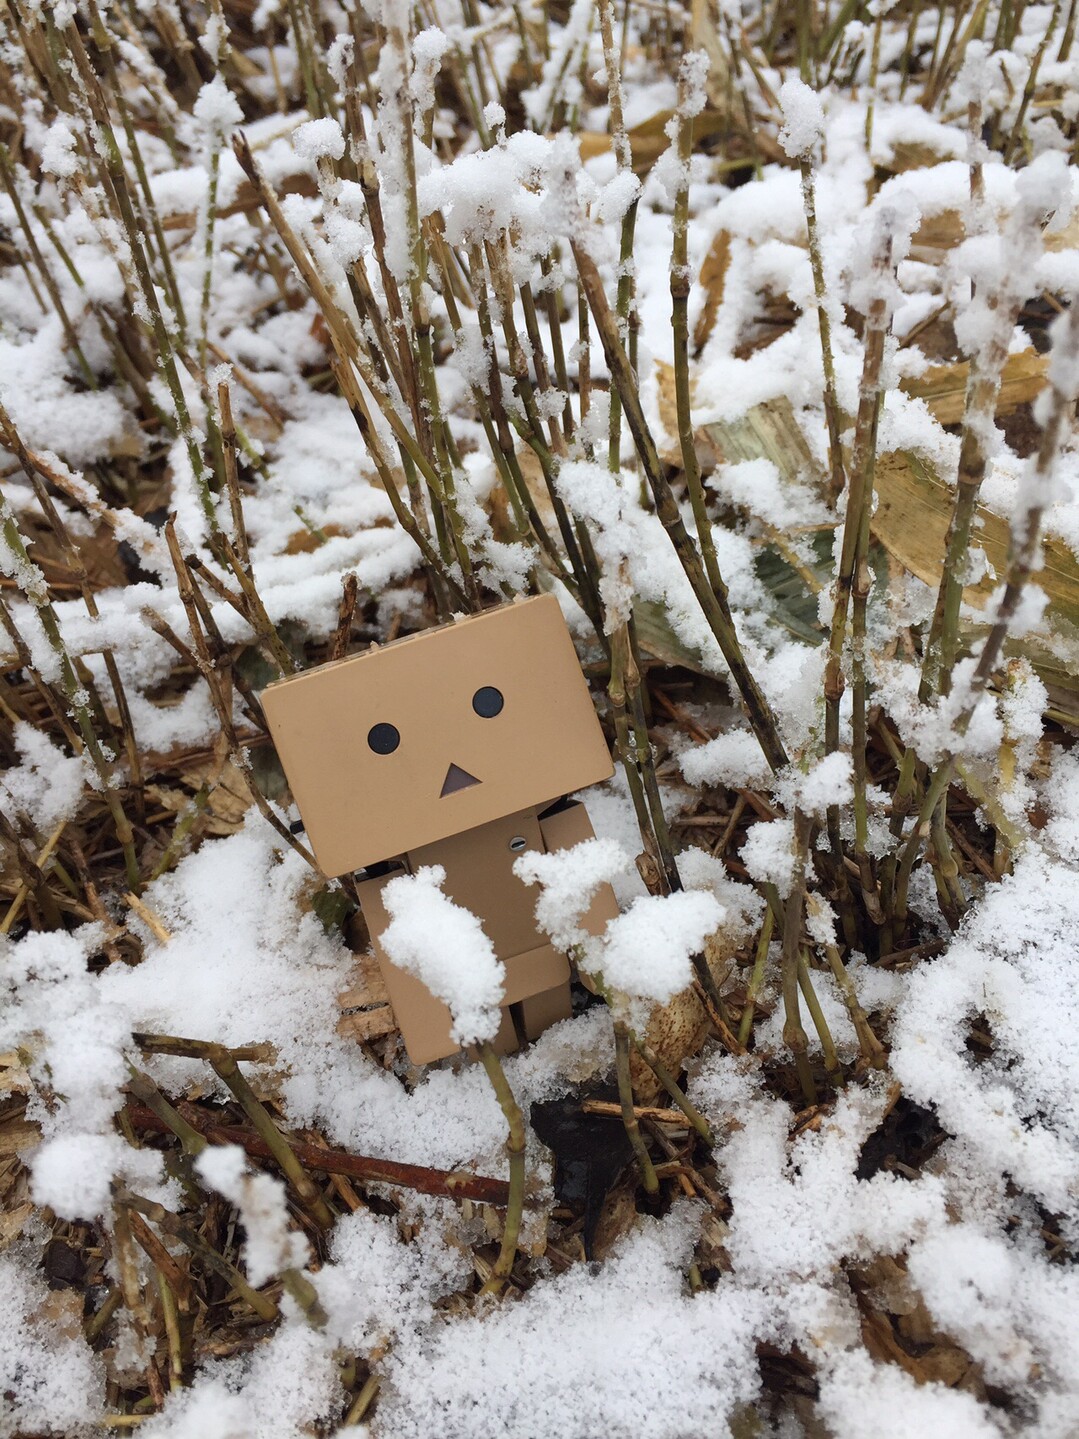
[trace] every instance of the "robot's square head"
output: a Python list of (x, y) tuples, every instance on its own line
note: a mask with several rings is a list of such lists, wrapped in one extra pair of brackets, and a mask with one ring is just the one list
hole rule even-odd
[(296, 676), (269, 687), (261, 697), (266, 718), (319, 865), (327, 875), (340, 875), (610, 778), (613, 765), (556, 598), (545, 596), (501, 607)]

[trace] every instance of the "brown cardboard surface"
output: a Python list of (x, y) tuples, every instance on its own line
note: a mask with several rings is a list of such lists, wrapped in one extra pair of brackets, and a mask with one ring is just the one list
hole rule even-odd
[(562, 984), (523, 1000), (521, 1007), (525, 1031), (529, 1041), (534, 1040), (555, 1023), (570, 1017), (572, 1013), (572, 999), (568, 984)]
[[(571, 847), (595, 836), (587, 810), (583, 803), (572, 802), (540, 820), (544, 850), (554, 852)], [(617, 917), (620, 911), (614, 891), (609, 884), (604, 884), (599, 889), (589, 909), (582, 918), (581, 925), (586, 932), (597, 937), (603, 934), (608, 922)]]
[[(480, 917), (485, 931), (500, 958), (534, 948), (539, 941), (534, 920), (535, 891), (514, 876), (512, 865), (524, 850), (544, 850), (544, 837), (534, 808), (501, 818), (463, 833), (408, 852), (407, 859), (413, 873), (423, 865), (438, 864), (447, 870), (443, 890), (454, 902)], [(511, 847), (515, 840), (524, 842), (516, 849)]]
[[(404, 858), (410, 872), (429, 864), (441, 864), (447, 873), (443, 892), (478, 916), (506, 969), (504, 1019), (498, 1043), (507, 1045), (509, 1005), (523, 1001), (523, 1024), (530, 1040), (570, 1012), (569, 963), (565, 956), (543, 941), (534, 923), (535, 892), (512, 874), (512, 864), (523, 849), (561, 850), (595, 836), (584, 804), (571, 801), (540, 820), (533, 809), (509, 815), (473, 830), (408, 853)], [(452, 1021), (449, 1009), (413, 976), (393, 965), (381, 949), (380, 937), (390, 921), (382, 899), (382, 888), (403, 869), (390, 874), (358, 881), (358, 892), (381, 971), (410, 1058), (417, 1064), (433, 1062), (458, 1051), (450, 1036)], [(582, 923), (590, 933), (598, 934), (619, 911), (612, 888), (603, 885)]]
[[(392, 963), (382, 951), (379, 937), (389, 922), (381, 897), (381, 888), (389, 881), (387, 877), (363, 881), (358, 888), (385, 984), (410, 1058), (416, 1064), (429, 1063), (457, 1052), (459, 1046), (450, 1039), (452, 1018), (448, 1007), (435, 997), (420, 980)], [(541, 944), (521, 953), (500, 956), (506, 968), (504, 1015), (510, 1005), (540, 992), (558, 987), (568, 992), (570, 969), (567, 958), (548, 944)]]
[[(337, 875), (426, 846), (610, 777), (613, 767), (571, 639), (554, 596), (543, 596), (494, 609), (367, 653), (294, 676), (268, 687), (261, 697), (267, 721), (318, 863), (327, 875)], [(505, 703), (499, 715), (485, 719), (473, 711), (473, 697), (483, 686), (499, 689)], [(391, 754), (377, 754), (368, 746), (368, 732), (377, 724), (393, 725), (401, 739)], [(478, 782), (454, 788), (453, 766)]]

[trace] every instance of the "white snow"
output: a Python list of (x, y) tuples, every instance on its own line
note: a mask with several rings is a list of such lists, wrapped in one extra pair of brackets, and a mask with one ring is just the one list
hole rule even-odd
[(74, 818), (92, 772), (83, 756), (67, 756), (46, 734), (25, 722), (18, 722), (13, 731), (20, 764), (6, 771), (0, 779), (0, 789), (10, 813), (22, 812), (29, 817), (38, 831), (47, 835), (60, 822)]
[[(909, 888), (918, 937), (944, 941), (935, 957), (889, 968), (847, 953), (849, 978), (890, 1048), (884, 1074), (855, 1075), (803, 1130), (766, 1077), (786, 1056), (774, 939), (749, 1056), (733, 1058), (712, 1041), (688, 1061), (687, 1089), (721, 1139), (707, 1183), (726, 1198), (722, 1218), (699, 1199), (635, 1221), (596, 1267), (538, 1254), (551, 1204), (551, 1156), (528, 1134), (525, 1286), (502, 1301), (478, 1300), (473, 1251), (498, 1231), (480, 1207), (404, 1194), (341, 1217), (316, 1259), (279, 1182), (229, 1146), (202, 1155), (199, 1180), (238, 1208), (250, 1281), (304, 1268), (329, 1318), (316, 1334), (288, 1298), (275, 1333), (246, 1352), (204, 1357), (141, 1429), (149, 1439), (282, 1439), (338, 1431), (348, 1404), (339, 1357), (361, 1360), (381, 1382), (371, 1435), (670, 1439), (755, 1432), (1074, 1438), (1079, 1402), (1078, 1281), (1069, 1257), (1079, 1239), (1079, 761), (1045, 736), (1044, 711), (1057, 692), (1021, 654), (957, 736), (975, 660), (958, 664), (950, 696), (923, 704), (909, 635), (931, 616), (936, 587), (879, 571), (867, 606), (870, 697), (929, 766), (954, 753), (1012, 826), (1011, 872), (995, 883), (963, 866), (969, 909), (955, 935), (942, 922), (932, 866), (919, 862)], [(732, 80), (778, 157), (738, 184), (711, 140), (689, 166), (689, 273), (724, 234), (730, 258), (712, 328), (690, 369), (713, 537), (739, 641), (776, 714), (792, 765), (773, 777), (744, 718), (723, 700), (688, 704), (692, 728), (657, 711), (663, 803), (679, 843), (711, 845), (718, 829), (691, 826), (746, 789), (745, 843), (679, 850), (684, 892), (646, 896), (632, 863), (641, 843), (624, 775), (584, 795), (599, 837), (566, 852), (522, 855), (514, 871), (532, 889), (538, 926), (602, 982), (611, 1000), (551, 1029), (504, 1065), (521, 1110), (613, 1076), (612, 1013), (638, 1026), (692, 980), (692, 957), (715, 938), (730, 955), (729, 992), (739, 995), (765, 912), (758, 886), (796, 883), (792, 814), (852, 805), (849, 669), (837, 752), (823, 759), (822, 647), (785, 629), (760, 560), (777, 551), (817, 570), (833, 539), (818, 315), (798, 169), (812, 165), (840, 412), (856, 413), (864, 358), (860, 313), (878, 293), (894, 306), (879, 450), (908, 450), (952, 486), (961, 442), (895, 385), (936, 362), (918, 328), (943, 308), (964, 355), (1030, 348), (1008, 310), (1044, 292), (1070, 302), (1079, 290), (1074, 234), (1076, 63), (1047, 48), (1041, 77), (1056, 98), (1028, 114), (1014, 166), (982, 139), (982, 123), (1010, 135), (1050, 7), (1028, 6), (1011, 52), (991, 51), (994, 6), (941, 106), (922, 108), (918, 75), (901, 98), (895, 65), (909, 17), (873, 3), (843, 36), (854, 84), (811, 87), (763, 60), (759, 6), (722, 5), (753, 58)], [(405, 143), (415, 159), (419, 221), (461, 254), (502, 255), (512, 285), (531, 284), (545, 341), (550, 292), (569, 370), (534, 401), (546, 427), (556, 426), (584, 365), (570, 240), (586, 242), (614, 296), (622, 219), (637, 205), (634, 263), (640, 397), (656, 438), (673, 439), (656, 362), (670, 363), (671, 162), (620, 170), (609, 152), (582, 162), (577, 132), (607, 132), (610, 111), (595, 6), (574, 0), (564, 23), (523, 6), (532, 64), (521, 99), (534, 127), (515, 130), (503, 80), (524, 59), (515, 9), (430, 7), (405, 52), (387, 43), (358, 99), (369, 134), (364, 154), (340, 118), (311, 118), (283, 6), (262, 0), (251, 20), (261, 40), (178, 104), (136, 36), (146, 9), (136, 5), (116, 49), (196, 358), (212, 155), (220, 164), (206, 340), (222, 352), (241, 436), (240, 475), (258, 593), (292, 649), (330, 637), (346, 573), (357, 576), (364, 640), (426, 621), (416, 547), (400, 528), (348, 406), (328, 381), (324, 324), (268, 226), (244, 205), (243, 177), (226, 141), (240, 123), (335, 302), (361, 331), (348, 276), (361, 261), (380, 307), (386, 290), (353, 161), (374, 165), (388, 236), (387, 264), (412, 307)], [(310, 910), (323, 883), (253, 810), (236, 834), (203, 841), (140, 896), (164, 930), (149, 927), (109, 888), (102, 919), (0, 937), (0, 1050), (29, 1074), (26, 1197), (64, 1223), (109, 1226), (117, 1182), (177, 1210), (185, 1199), (154, 1147), (132, 1148), (115, 1124), (133, 1061), (169, 1094), (227, 1095), (202, 1062), (141, 1055), (133, 1031), (269, 1046), (273, 1058), (244, 1069), (273, 1095), (283, 1123), (375, 1157), (505, 1177), (505, 1119), (480, 1067), (456, 1060), (417, 1075), (391, 1047), (385, 1060), (337, 1034), (338, 994), (354, 981), (355, 955)], [(130, 291), (129, 243), (97, 205), (79, 114), (49, 112), (23, 75), (7, 98), (16, 186), (97, 386), (86, 385), (50, 296), (42, 307), (18, 266), (0, 268), (0, 396), (25, 442), (57, 475), (56, 501), (79, 542), (110, 532), (138, 554), (138, 580), (95, 587), (96, 620), (74, 588), (52, 587), (61, 633), (113, 710), (102, 651), (115, 655), (148, 774), (215, 747), (220, 723), (200, 676), (168, 686), (176, 655), (146, 624), (148, 606), (188, 643), (187, 620), (156, 515), (124, 503), (127, 467), (155, 465), (187, 548), (216, 570), (184, 442), (147, 412), (117, 371), (103, 318), (146, 318)], [(634, 613), (660, 615), (691, 669), (723, 682), (728, 668), (643, 486), (629, 439), (608, 467), (609, 376), (593, 329), (591, 411), (556, 457), (555, 490), (596, 552), (608, 633)], [(41, 1278), (41, 1212), (0, 1255), (0, 1435), (103, 1433), (109, 1365), (139, 1357), (130, 1320), (102, 1355), (83, 1340), (81, 1314)], [(493, 359), (474, 308), (461, 303), (457, 333), (434, 261), (421, 296), (430, 313), (465, 538), (492, 594), (554, 587), (594, 674), (604, 657), (586, 616), (532, 546), (493, 530), (488, 508), (500, 482), (475, 403)], [(388, 884), (386, 952), (447, 1002), (462, 1046), (495, 1035), (505, 974), (479, 919), (448, 899), (437, 867)], [(30, 857), (102, 801), (87, 763), (30, 709), (13, 721), (0, 802)], [(1079, 533), (1079, 462), (1073, 433), (1045, 475), (996, 424), (982, 424), (990, 459), (981, 499), (1008, 521), (1045, 502), (1047, 529), (1075, 549)], [(890, 1313), (914, 1314), (976, 1366), (968, 1383), (923, 1382), (865, 1347), (865, 1274), (891, 1265)], [(675, 54), (656, 64), (652, 7), (631, 7), (623, 72), (627, 125), (660, 136), (678, 102)], [(37, 613), (52, 560), (0, 544), (6, 601), (44, 679), (60, 672)], [(865, 1144), (898, 1103), (931, 1112), (945, 1133), (924, 1164), (864, 1176)], [(814, 891), (805, 917), (815, 990), (845, 1065), (858, 1051), (839, 987), (815, 963), (845, 937), (832, 902)], [(1012, 635), (1074, 675), (1077, 653), (1047, 570), (1026, 591)], [(774, 1418), (759, 1349), (805, 1356), (820, 1397)], [(474, 49), (485, 57), (484, 145), (443, 104)], [(1079, 391), (1079, 363), (1059, 321), (1037, 420)], [(516, 419), (503, 320), (527, 340), (521, 296), (491, 293), (495, 361)], [(41, 535), (36, 499), (5, 450), (3, 518)], [(791, 474), (761, 435), (777, 412), (797, 426), (810, 458)], [(716, 82), (697, 53), (682, 59), (682, 114), (700, 116)], [(210, 591), (212, 618), (245, 667), (255, 653), (248, 623)], [(579, 923), (601, 884), (613, 884), (623, 912), (597, 937)], [(871, 854), (894, 848), (884, 790), (869, 786)], [(201, 74), (227, 49), (229, 32), (211, 15), (198, 39)], [(883, 15), (871, 153), (864, 142), (874, 20)], [(200, 381), (179, 366), (197, 436), (210, 422)], [(885, 228), (900, 266), (894, 285), (867, 262)], [(404, 0), (370, 1), (366, 17), (408, 30)], [(353, 48), (342, 33), (324, 58), (340, 90)], [(988, 609), (961, 615), (972, 645), (1001, 595), (1001, 573)], [(169, 422), (174, 400), (155, 370), (145, 382)], [(20, 220), (4, 194), (0, 229), (21, 247)], [(831, 561), (826, 559), (816, 613), (831, 618)], [(924, 8), (916, 44), (928, 56), (937, 16)], [(117, 962), (109, 947), (123, 930), (138, 963)], [(971, 204), (971, 162), (980, 166), (985, 201)], [(691, 331), (707, 296), (693, 283)]]
[(250, 1171), (243, 1150), (237, 1145), (208, 1146), (196, 1159), (195, 1166), (200, 1177), (237, 1207), (245, 1230), (244, 1261), (251, 1284), (260, 1286), (284, 1270), (302, 1267), (308, 1260), (310, 1251), (303, 1236), (290, 1228), (285, 1186), (271, 1175)]
[(390, 881), (381, 893), (392, 923), (381, 934), (381, 945), (391, 960), (417, 977), (448, 1006), (454, 1019), (450, 1037), (463, 1047), (495, 1038), (500, 1021), (499, 1007), (504, 994), (505, 970), (478, 918), (449, 899), (440, 889), (447, 875), (442, 867), (434, 864)]
[(791, 78), (784, 82), (779, 94), (784, 124), (779, 136), (780, 144), (791, 159), (812, 159), (821, 145), (824, 137), (824, 114), (819, 95), (801, 80)]

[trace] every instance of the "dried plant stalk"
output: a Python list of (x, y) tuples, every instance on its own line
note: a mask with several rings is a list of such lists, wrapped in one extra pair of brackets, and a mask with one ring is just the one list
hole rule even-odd
[(573, 246), (579, 274), (602, 342), (608, 366), (619, 393), (660, 518), (729, 667), (753, 729), (772, 768), (779, 771), (788, 762), (773, 711), (745, 661), (724, 590), (712, 590), (699, 556), (687, 533), (674, 495), (660, 463), (656, 447), (641, 406), (633, 373), (621, 341), (594, 262), (576, 242)]
[(630, 1041), (628, 1029), (622, 1021), (614, 1020), (616, 1059), (616, 1071), (623, 1123), (637, 1161), (645, 1191), (650, 1194), (658, 1193), (659, 1183), (654, 1166), (643, 1139), (635, 1110), (630, 1065)]
[[(1052, 491), (1052, 477), (1059, 453), (1065, 420), (1074, 406), (1079, 383), (1076, 361), (1079, 350), (1079, 315), (1072, 306), (1061, 321), (1049, 378), (1048, 412), (1041, 437), (1030, 490), (1013, 527), (1013, 544), (1004, 590), (953, 727), (957, 737), (965, 735), (977, 705), (997, 669), (1006, 639), (1038, 557), (1043, 515)], [(928, 785), (912, 832), (902, 852), (896, 879), (895, 913), (898, 920), (906, 919), (909, 878), (924, 839), (928, 837), (938, 805), (944, 800), (955, 770), (955, 756), (948, 756), (937, 766)]]
[(810, 1105), (816, 1103), (816, 1089), (808, 1056), (808, 1039), (800, 1017), (799, 992), (799, 965), (806, 882), (805, 870), (811, 826), (809, 819), (797, 809), (794, 820), (794, 879), (783, 912), (782, 991), (784, 1014), (783, 1038), (794, 1059), (805, 1102)]
[[(26, 545), (12, 510), (5, 497), (0, 492), (0, 525), (5, 543), (13, 562), (11, 576), (35, 611), (59, 673), (61, 688), (75, 718), (79, 734), (97, 774), (123, 852), (129, 887), (138, 894), (142, 889), (132, 829), (116, 788), (112, 763), (97, 735), (89, 695), (63, 638), (57, 615), (49, 597), (44, 575), (29, 557)], [(6, 413), (0, 413), (6, 439), (11, 432)], [(36, 669), (31, 658), (29, 667)]]
[(509, 1192), (499, 1255), (483, 1291), (489, 1293), (499, 1294), (511, 1275), (516, 1253), (524, 1202), (526, 1136), (524, 1118), (506, 1078), (504, 1068), (489, 1041), (478, 1045), (479, 1056), (506, 1119), (508, 1130), (506, 1145), (510, 1171)]

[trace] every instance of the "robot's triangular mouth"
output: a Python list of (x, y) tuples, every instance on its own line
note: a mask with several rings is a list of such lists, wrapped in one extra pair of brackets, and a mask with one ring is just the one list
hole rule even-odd
[(480, 783), (478, 779), (452, 762), (448, 770), (439, 797), (444, 797), (448, 795)]

